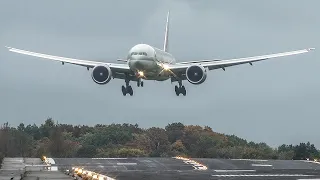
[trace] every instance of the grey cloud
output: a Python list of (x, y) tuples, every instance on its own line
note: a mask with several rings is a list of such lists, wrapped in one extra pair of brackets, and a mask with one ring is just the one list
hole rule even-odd
[[(185, 82), (188, 92), (188, 97), (175, 97), (174, 86), (169, 82), (146, 82), (144, 88), (135, 88), (135, 97), (122, 97), (120, 90), (123, 80), (114, 80), (104, 86), (99, 86), (92, 81), (89, 73), (85, 68), (51, 62), (8, 52), (2, 47), (0, 53), (0, 110), (0, 122), (8, 121), (15, 126), (20, 122), (40, 124), (48, 115), (63, 123), (83, 124), (108, 123), (139, 123), (142, 127), (159, 126), (163, 127), (168, 123), (179, 121), (188, 124), (210, 125), (216, 131), (231, 134), (235, 134), (254, 141), (264, 141), (272, 145), (283, 143), (297, 143), (308, 139), (320, 147), (315, 131), (319, 125), (319, 116), (318, 112), (320, 93), (317, 51), (309, 54), (256, 63), (253, 67), (245, 65), (210, 72), (207, 80), (203, 85), (195, 86)], [(131, 1), (95, 1), (91, 4), (86, 1), (39, 1), (31, 0), (27, 2), (0, 1), (0, 47), (7, 45), (57, 55), (95, 60), (114, 61), (125, 56), (130, 47), (137, 43), (147, 43), (162, 48), (166, 11), (171, 10), (170, 50), (179, 61), (200, 59), (242, 57), (298, 49), (311, 46), (319, 48), (318, 34), (320, 27), (318, 6), (320, 1), (255, 1), (251, 0), (235, 1), (214, 1), (210, 0), (188, 1), (149, 1), (145, 0)]]

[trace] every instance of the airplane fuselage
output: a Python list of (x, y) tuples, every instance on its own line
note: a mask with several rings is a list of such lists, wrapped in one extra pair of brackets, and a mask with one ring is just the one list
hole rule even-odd
[(176, 62), (175, 58), (169, 53), (155, 47), (145, 44), (138, 44), (133, 47), (130, 50), (127, 57), (127, 61), (128, 65), (132, 71), (136, 73), (137, 76), (142, 79), (151, 80), (163, 81), (169, 79), (170, 75), (171, 74), (167, 71), (163, 71), (163, 66), (162, 68), (161, 64), (175, 64)]

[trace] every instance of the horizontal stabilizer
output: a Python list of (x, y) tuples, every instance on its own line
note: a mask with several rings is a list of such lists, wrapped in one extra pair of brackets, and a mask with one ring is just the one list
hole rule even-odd
[(117, 59), (117, 61), (123, 62), (127, 62), (129, 60), (121, 59)]

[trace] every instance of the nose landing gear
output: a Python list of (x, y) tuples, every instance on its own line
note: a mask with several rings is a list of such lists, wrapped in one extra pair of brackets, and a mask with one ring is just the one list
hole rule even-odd
[(140, 86), (143, 87), (144, 85), (144, 81), (143, 83), (142, 79), (139, 79), (137, 82), (137, 86), (140, 87)]
[(180, 93), (185, 96), (186, 96), (186, 91), (185, 86), (182, 85), (182, 81), (179, 81), (179, 86), (176, 85), (175, 88), (175, 92), (178, 97), (180, 94)]

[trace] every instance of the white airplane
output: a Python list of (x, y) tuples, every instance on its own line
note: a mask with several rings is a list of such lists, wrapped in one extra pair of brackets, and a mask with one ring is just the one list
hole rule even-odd
[(64, 65), (64, 63), (68, 63), (87, 67), (87, 69), (93, 68), (91, 74), (92, 78), (94, 82), (101, 85), (106, 84), (112, 79), (116, 78), (125, 80), (125, 85), (122, 86), (122, 92), (125, 97), (128, 94), (133, 95), (133, 90), (130, 84), (130, 81), (136, 81), (139, 88), (144, 86), (143, 80), (150, 80), (163, 81), (171, 79), (171, 82), (178, 82), (178, 86), (175, 86), (175, 92), (178, 97), (181, 93), (186, 97), (186, 90), (182, 83), (183, 80), (187, 80), (192, 84), (197, 85), (201, 84), (206, 80), (208, 70), (221, 69), (225, 70), (226, 67), (249, 63), (251, 66), (253, 62), (265, 60), (273, 58), (306, 53), (314, 49), (315, 48), (310, 48), (299, 50), (266, 55), (242, 58), (219, 60), (215, 59), (209, 60), (198, 60), (186, 62), (176, 62), (175, 58), (168, 52), (169, 38), (169, 20), (170, 12), (168, 12), (165, 30), (164, 45), (162, 50), (146, 44), (138, 44), (131, 48), (127, 56), (127, 59), (118, 59), (118, 60), (126, 63), (110, 63), (61, 57), (34, 52), (8, 47), (9, 51), (22, 54), (48, 59), (52, 60), (59, 61)]

